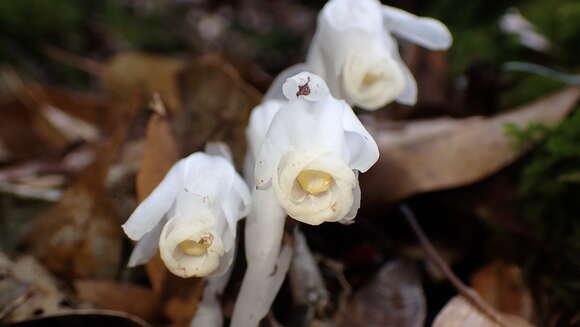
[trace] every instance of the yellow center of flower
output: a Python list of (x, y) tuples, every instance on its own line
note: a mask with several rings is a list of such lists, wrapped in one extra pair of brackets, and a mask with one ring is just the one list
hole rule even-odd
[(379, 74), (368, 72), (370, 73), (365, 74), (362, 81), (363, 86), (368, 86), (372, 84), (381, 78), (382, 76), (379, 72)]
[(313, 194), (318, 194), (327, 191), (332, 185), (334, 181), (333, 177), (329, 174), (325, 172), (317, 170), (304, 170), (299, 173), (297, 180), (302, 189), (308, 193)]
[(184, 253), (188, 255), (195, 256), (201, 256), (207, 254), (207, 249), (211, 246), (213, 239), (213, 235), (209, 234), (209, 233), (201, 237), (199, 241), (187, 240), (182, 241), (178, 245), (179, 249)]

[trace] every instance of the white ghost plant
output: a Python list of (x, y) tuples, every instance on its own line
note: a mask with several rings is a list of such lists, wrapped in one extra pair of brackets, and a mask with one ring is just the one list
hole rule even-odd
[(307, 70), (319, 75), (325, 80), (334, 96), (367, 110), (376, 110), (393, 101), (409, 105), (415, 104), (417, 96), (417, 86), (414, 78), (400, 56), (397, 43), (393, 35), (412, 42), (432, 50), (443, 50), (449, 48), (452, 42), (452, 36), (446, 27), (440, 22), (431, 18), (419, 17), (394, 7), (383, 5), (377, 0), (329, 0), (319, 14), (317, 30), (310, 46), (305, 66)]
[(253, 206), (246, 220), (246, 254), (248, 265), (232, 317), (232, 327), (255, 327), (268, 312), (288, 270), (292, 252), (290, 247), (281, 247), (286, 215), (308, 224), (317, 225), (327, 221), (347, 222), (353, 219), (359, 207), (360, 197), (357, 174), (370, 168), (379, 159), (377, 145), (345, 102), (332, 97), (324, 81), (316, 75), (304, 72), (287, 79), (282, 88), (286, 100), (270, 99), (253, 109), (246, 133), (249, 145), (246, 161), (246, 178), (251, 186)]
[(221, 275), (226, 272), (232, 261), (235, 249), (236, 226), (239, 219), (246, 216), (250, 208), (250, 193), (243, 179), (237, 174), (223, 145), (212, 144), (207, 147), (207, 153), (197, 152), (177, 162), (166, 175), (162, 181), (146, 199), (142, 201), (122, 227), (129, 238), (138, 242), (129, 260), (129, 266), (143, 264), (153, 256), (158, 248), (164, 263), (172, 273), (183, 278)]

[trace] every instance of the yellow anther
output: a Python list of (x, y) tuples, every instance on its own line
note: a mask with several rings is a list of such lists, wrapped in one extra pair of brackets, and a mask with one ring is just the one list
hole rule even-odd
[(332, 176), (326, 172), (315, 170), (304, 170), (298, 175), (297, 180), (302, 189), (307, 192), (311, 194), (316, 194), (324, 192), (328, 190), (332, 185), (334, 181)]
[(201, 256), (207, 253), (207, 250), (211, 244), (211, 240), (204, 238), (202, 238), (199, 242), (188, 240), (183, 241), (178, 244), (179, 249), (184, 253), (188, 255), (195, 256)]

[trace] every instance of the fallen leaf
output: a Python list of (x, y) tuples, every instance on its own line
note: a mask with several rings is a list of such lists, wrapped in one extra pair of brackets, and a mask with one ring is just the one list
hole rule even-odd
[(219, 56), (208, 55), (193, 59), (179, 75), (180, 88), (182, 96), (183, 111), (176, 114), (174, 121), (175, 130), (178, 140), (182, 141), (182, 153), (190, 153), (202, 149), (207, 141), (223, 141), (229, 145), (238, 168), (242, 166), (246, 148), (245, 131), (251, 109), (260, 103), (261, 99), (260, 93), (244, 81), (234, 67)]
[[(12, 303), (11, 308), (5, 307), (7, 310), (4, 322), (15, 322), (33, 318), (43, 315), (59, 313), (64, 309), (63, 303), (68, 300), (55, 278), (31, 256), (25, 256), (20, 258), (6, 267), (7, 278), (1, 282), (6, 287), (11, 284), (10, 290), (16, 292), (11, 294), (8, 292), (8, 288), (2, 288), (2, 298), (12, 295), (16, 295), (20, 298), (12, 298), (17, 301)], [(0, 307), (0, 312), (4, 309)]]
[(0, 113), (2, 117), (0, 121), (0, 137), (4, 148), (4, 152), (9, 155), (8, 159), (15, 160), (21, 160), (44, 154), (52, 153), (63, 149), (69, 142), (68, 138), (57, 128), (50, 123), (41, 113), (43, 103), (39, 102), (39, 99), (32, 98), (28, 93), (19, 93), (12, 96), (2, 97), (0, 100)]
[(148, 323), (132, 315), (122, 312), (117, 312), (109, 310), (87, 309), (79, 309), (75, 310), (66, 310), (61, 313), (37, 319), (33, 319), (7, 325), (5, 327), (51, 327), (55, 326), (62, 327), (78, 327), (76, 326), (91, 327), (111, 326), (120, 327), (151, 327)]
[(23, 243), (29, 246), (32, 253), (40, 260), (53, 272), (63, 277), (76, 278), (89, 278), (93, 277), (110, 278), (115, 274), (120, 260), (121, 234), (118, 216), (105, 187), (106, 178), (111, 164), (116, 157), (119, 149), (125, 138), (125, 130), (120, 130), (107, 140), (97, 153), (95, 160), (81, 172), (63, 194), (61, 200), (35, 221), (30, 231), (23, 239)]
[(165, 280), (164, 293), (166, 296), (166, 300), (164, 308), (165, 315), (171, 320), (171, 327), (183, 327), (190, 326), (191, 321), (197, 310), (197, 306), (202, 293), (204, 284), (202, 278), (191, 278), (185, 279), (169, 274)]
[(531, 294), (524, 284), (521, 270), (518, 266), (510, 265), (500, 262), (494, 262), (479, 270), (472, 278), (472, 286), (480, 295), (485, 301), (501, 312), (519, 316), (527, 320), (531, 320), (533, 313), (533, 302)]
[[(501, 325), (494, 321), (471, 305), (466, 299), (461, 296), (454, 296), (445, 306), (436, 317), (431, 327), (457, 327), (461, 326), (470, 327), (497, 327)], [(503, 314), (501, 317), (503, 321), (504, 327), (533, 327), (533, 325), (522, 319), (516, 316)]]
[(424, 325), (426, 314), (426, 304), (420, 279), (417, 269), (410, 261), (398, 260), (383, 265), (370, 283), (357, 292), (353, 299), (347, 307), (348, 311), (343, 313), (343, 320), (341, 327), (373, 326), (419, 327)]
[(137, 189), (137, 198), (139, 202), (146, 198), (161, 181), (167, 172), (179, 158), (177, 145), (166, 116), (155, 113), (150, 117), (147, 127), (146, 134), (146, 139), (140, 167), (137, 177), (136, 185)]
[(148, 321), (158, 319), (160, 315), (160, 296), (150, 289), (139, 286), (108, 280), (77, 280), (73, 283), (80, 299), (90, 302), (101, 308), (130, 313)]
[[(146, 198), (161, 181), (172, 166), (179, 159), (178, 148), (166, 116), (155, 111), (150, 118), (147, 127), (145, 145), (140, 167), (137, 175), (136, 186), (138, 203)], [(161, 292), (168, 272), (158, 253), (146, 265), (147, 273), (153, 289), (157, 292)]]
[(116, 55), (110, 58), (104, 63), (100, 78), (103, 87), (110, 96), (114, 98), (124, 97), (130, 93), (141, 93), (148, 99), (155, 93), (159, 94), (171, 112), (179, 111), (180, 106), (179, 91), (176, 79), (176, 74), (183, 68), (183, 62), (179, 59), (137, 52), (124, 52)]
[(402, 122), (398, 123), (391, 122), (391, 126), (381, 126), (377, 123), (369, 122), (366, 126), (377, 142), (381, 154), (379, 160), (368, 173), (362, 175), (364, 198), (367, 203), (376, 203), (393, 202), (418, 193), (458, 187), (472, 183), (491, 175), (511, 163), (524, 152), (514, 149), (511, 138), (504, 133), (503, 126), (507, 123), (513, 123), (523, 127), (534, 120), (550, 124), (559, 122), (574, 108), (580, 95), (580, 88), (572, 87), (520, 108), (489, 118), (476, 117), (464, 119), (452, 119), (444, 118), (431, 120)]

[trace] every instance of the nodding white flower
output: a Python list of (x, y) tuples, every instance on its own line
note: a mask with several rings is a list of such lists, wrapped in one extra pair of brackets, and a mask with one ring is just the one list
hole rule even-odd
[(400, 103), (411, 105), (416, 103), (417, 91), (416, 81), (399, 55), (397, 43), (391, 34), (433, 50), (447, 49), (452, 43), (451, 34), (441, 22), (430, 18), (418, 17), (402, 10), (393, 7), (382, 5), (378, 0), (329, 0), (319, 14), (317, 30), (310, 47), (306, 63), (307, 70), (319, 75), (326, 80), (333, 95), (368, 110), (375, 110), (394, 100)]
[(181, 277), (198, 277), (223, 274), (231, 264), (235, 245), (236, 225), (239, 219), (247, 215), (250, 204), (250, 195), (246, 184), (235, 170), (223, 146), (212, 144), (205, 149), (209, 153), (197, 152), (177, 162), (151, 194), (140, 204), (122, 227), (129, 238), (139, 241), (130, 258), (129, 266), (143, 264), (151, 258), (159, 247), (161, 257), (168, 269), (174, 274)]
[(332, 222), (337, 221), (346, 222), (354, 218), (360, 205), (360, 192), (357, 173), (367, 171), (378, 159), (379, 153), (376, 143), (363, 126), (347, 103), (332, 97), (324, 81), (319, 76), (304, 72), (287, 79), (282, 88), (288, 100), (284, 103), (276, 100), (271, 100), (253, 110), (247, 133), (254, 155), (255, 162), (254, 171), (255, 184), (258, 189), (273, 188), (280, 206), (293, 218), (308, 224), (317, 225), (327, 221)]

